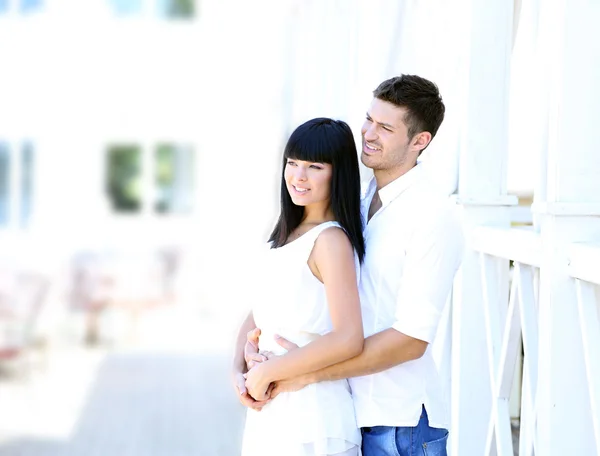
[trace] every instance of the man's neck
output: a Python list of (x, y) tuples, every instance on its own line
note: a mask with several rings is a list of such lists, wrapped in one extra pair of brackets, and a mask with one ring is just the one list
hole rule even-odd
[(376, 180), (377, 188), (378, 191), (390, 183), (407, 173), (417, 165), (417, 161), (409, 164), (398, 167), (391, 170), (374, 170), (374, 176)]

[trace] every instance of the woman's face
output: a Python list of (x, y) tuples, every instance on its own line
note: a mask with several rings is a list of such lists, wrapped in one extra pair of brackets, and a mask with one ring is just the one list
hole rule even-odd
[(288, 191), (294, 204), (301, 206), (324, 202), (328, 203), (330, 198), (330, 189), (332, 174), (332, 165), (326, 163), (310, 162), (288, 158), (285, 168), (284, 176)]

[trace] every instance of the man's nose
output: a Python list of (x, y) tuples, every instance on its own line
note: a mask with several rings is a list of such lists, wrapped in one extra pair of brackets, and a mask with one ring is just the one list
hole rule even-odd
[(372, 124), (366, 125), (363, 128), (363, 137), (368, 141), (372, 141), (377, 139), (376, 129), (374, 123), (370, 123)]

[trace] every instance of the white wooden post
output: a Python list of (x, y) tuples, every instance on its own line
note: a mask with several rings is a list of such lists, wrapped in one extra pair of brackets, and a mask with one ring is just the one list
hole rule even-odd
[[(590, 405), (596, 445), (597, 449), (600, 444), (600, 322), (598, 315), (595, 295), (594, 284), (577, 279), (576, 282), (578, 298), (578, 307), (579, 319), (584, 347), (584, 357), (586, 364), (587, 381), (589, 385), (590, 397)], [(596, 263), (593, 268), (596, 269)]]
[(597, 26), (600, 10), (598, 3), (581, 0), (551, 0), (542, 3), (540, 13), (541, 41), (545, 47), (546, 74), (549, 80), (549, 107), (550, 105), (546, 201), (534, 204), (534, 211), (539, 215), (543, 247), (540, 282), (539, 338), (539, 373), (537, 393), (537, 445), (535, 454), (554, 456), (569, 454), (597, 454), (600, 450), (595, 444), (580, 325), (578, 319), (575, 283), (568, 273), (568, 244), (572, 242), (587, 242), (600, 240), (600, 139), (596, 133), (600, 110), (598, 82), (600, 78), (600, 31)]
[[(463, 217), (467, 239), (471, 238), (469, 230), (478, 225), (510, 226), (509, 206), (517, 204), (516, 198), (506, 195), (506, 180), (509, 64), (512, 42), (513, 2), (495, 0), (490, 2), (471, 2), (467, 24), (470, 28), (470, 49), (468, 77), (465, 78), (466, 108), (463, 118), (462, 149), (460, 155), (459, 194), (458, 201), (462, 206)], [(477, 253), (468, 248), (460, 271), (456, 279), (453, 301), (452, 328), (451, 404), (452, 424), (449, 451), (454, 456), (484, 454), (492, 410), (491, 405), (490, 361), (486, 346), (486, 329), (483, 308), (480, 262)], [(500, 260), (497, 292), (500, 299), (505, 299), (508, 306), (508, 260)]]

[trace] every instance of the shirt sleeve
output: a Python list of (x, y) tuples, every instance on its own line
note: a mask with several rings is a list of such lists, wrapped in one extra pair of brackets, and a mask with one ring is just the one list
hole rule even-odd
[(406, 251), (405, 262), (396, 304), (395, 322), (393, 328), (411, 337), (431, 343), (435, 336), (440, 318), (452, 286), (455, 274), (462, 260), (464, 249), (464, 238), (461, 223), (458, 217), (456, 206), (449, 206), (437, 212), (435, 216), (427, 215), (419, 225), (420, 229), (415, 231)]

